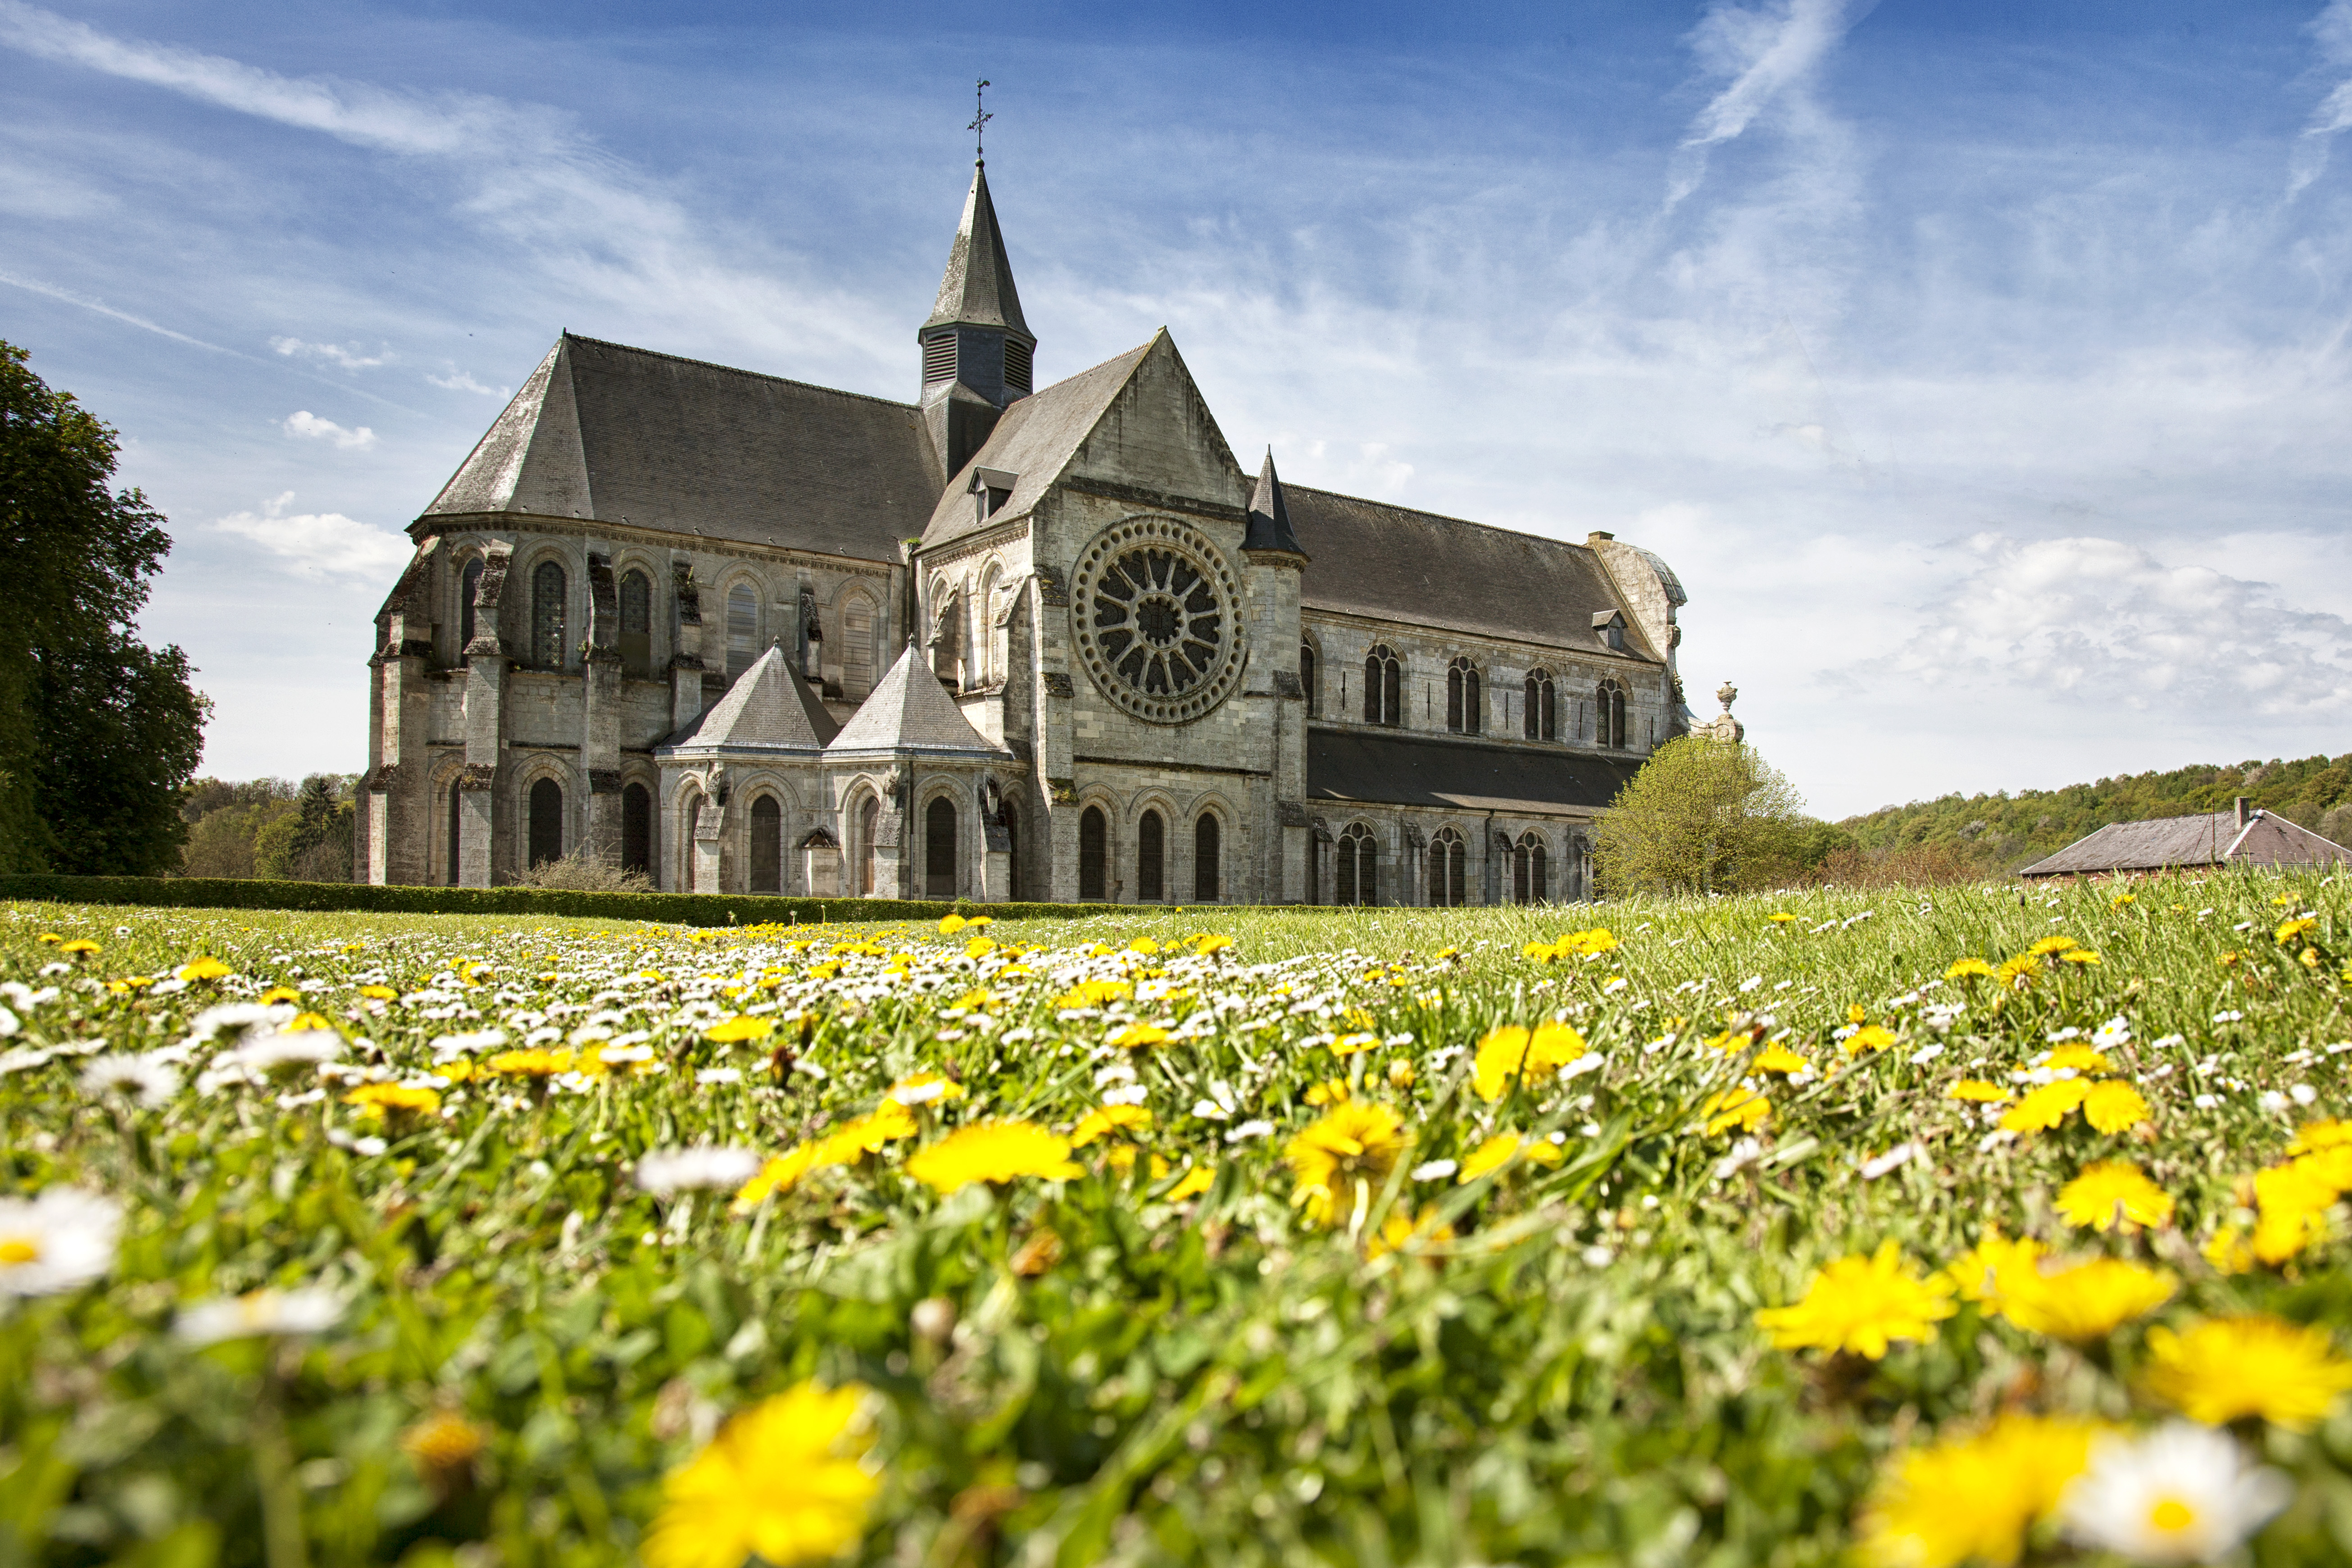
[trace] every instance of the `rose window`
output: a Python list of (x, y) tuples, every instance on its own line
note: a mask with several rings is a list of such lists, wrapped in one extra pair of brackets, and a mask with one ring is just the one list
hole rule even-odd
[(1097, 686), (1127, 711), (1152, 722), (1173, 723), (1198, 717), (1221, 704), (1238, 679), (1241, 664), (1233, 607), (1238, 598), (1237, 585), (1214, 546), (1194, 530), (1171, 519), (1143, 518), (1115, 525), (1091, 542), (1076, 569), (1073, 604), (1080, 655)]

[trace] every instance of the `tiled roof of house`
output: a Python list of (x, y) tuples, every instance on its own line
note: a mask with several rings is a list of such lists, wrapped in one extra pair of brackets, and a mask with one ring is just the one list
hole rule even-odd
[(2255, 811), (2242, 827), (2232, 811), (2104, 826), (2060, 851), (2021, 870), (2027, 877), (2231, 865), (2315, 865), (2352, 863), (2352, 852), (2274, 814)]

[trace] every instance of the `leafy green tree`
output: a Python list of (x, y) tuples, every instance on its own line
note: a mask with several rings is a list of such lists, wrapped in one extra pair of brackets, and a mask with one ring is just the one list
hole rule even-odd
[(1801, 801), (1784, 778), (1745, 744), (1726, 745), (1704, 737), (1686, 737), (1660, 747), (1613, 802), (1596, 829), (1595, 858), (1602, 886), (1610, 891), (1731, 892), (1770, 883), (1793, 867), (1792, 848), (1804, 845)]
[(171, 544), (161, 516), (138, 491), (111, 489), (119, 448), (115, 432), (31, 372), (26, 351), (0, 342), (0, 579), (9, 586), (9, 614), (0, 617), (0, 869), (143, 873), (171, 868), (186, 833), (178, 801), (200, 754), (208, 700), (189, 688), (186, 658), (176, 647), (152, 650), (136, 639), (131, 624)]
[(273, 818), (254, 836), (252, 874), (264, 878), (321, 881), (350, 881), (356, 806), (348, 791), (354, 781), (338, 775), (318, 774), (306, 778), (297, 796), (295, 808)]

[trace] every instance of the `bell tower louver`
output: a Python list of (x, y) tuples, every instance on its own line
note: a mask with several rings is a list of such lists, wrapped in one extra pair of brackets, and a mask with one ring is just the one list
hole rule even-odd
[(1032, 392), (1034, 338), (1026, 326), (982, 162), (978, 162), (933, 310), (919, 331), (924, 420), (949, 477), (960, 471), (984, 442), (1004, 406)]

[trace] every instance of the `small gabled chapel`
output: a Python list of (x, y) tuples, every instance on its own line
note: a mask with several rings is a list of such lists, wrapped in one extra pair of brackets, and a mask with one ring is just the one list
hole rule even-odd
[(1690, 727), (1674, 661), (1684, 589), (1659, 557), (1599, 531), (1574, 543), (1281, 482), (1270, 451), (1253, 476), (1237, 461), (1168, 332), (1045, 387), (982, 165), (977, 164), (936, 302), (915, 333), (919, 396), (896, 403), (564, 333), (409, 531), (416, 550), (376, 617), (362, 828), (372, 882), (490, 886), (579, 852), (644, 872), (664, 890), (997, 900), (1454, 905), (1579, 900), (1588, 894), (1590, 826), (1653, 748)]

